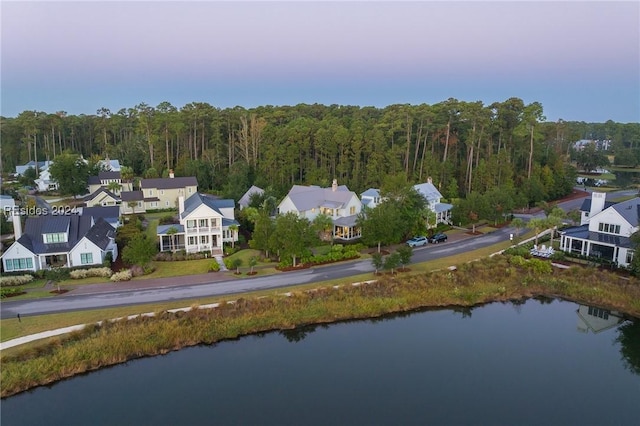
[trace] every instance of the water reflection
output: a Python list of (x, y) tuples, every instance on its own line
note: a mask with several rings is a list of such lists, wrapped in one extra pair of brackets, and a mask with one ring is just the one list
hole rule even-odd
[(611, 329), (619, 324), (623, 321), (623, 317), (619, 312), (586, 305), (579, 305), (577, 312), (578, 321), (577, 322), (577, 329), (582, 332), (587, 333), (590, 331), (593, 333), (599, 333), (605, 330)]
[(634, 373), (640, 376), (640, 320), (636, 320), (632, 321), (629, 321), (620, 326), (618, 330), (619, 334), (616, 340), (621, 346), (620, 350), (625, 368)]

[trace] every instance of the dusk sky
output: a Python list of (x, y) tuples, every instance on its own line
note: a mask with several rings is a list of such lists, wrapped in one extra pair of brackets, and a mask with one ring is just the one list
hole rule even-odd
[(176, 2), (153, 1), (133, 2), (15, 2), (1, 1), (1, 116), (13, 117), (25, 110), (93, 114), (103, 106), (114, 112), (144, 102), (154, 107), (164, 100), (179, 108), (190, 102), (206, 102), (216, 107), (311, 104), (316, 103), (383, 107), (395, 103), (434, 104), (452, 97), (464, 101), (482, 101), (486, 104), (514, 97), (542, 103), (547, 120), (639, 122), (640, 118), (640, 2), (544, 1), (472, 2), (330, 2), (320, 1), (266, 2)]

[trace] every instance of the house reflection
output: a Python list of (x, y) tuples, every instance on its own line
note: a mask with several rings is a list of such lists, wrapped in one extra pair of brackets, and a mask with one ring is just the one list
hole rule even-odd
[(578, 319), (577, 326), (578, 331), (586, 333), (590, 331), (595, 334), (609, 329), (615, 327), (623, 321), (623, 317), (619, 312), (586, 305), (579, 305), (577, 312)]

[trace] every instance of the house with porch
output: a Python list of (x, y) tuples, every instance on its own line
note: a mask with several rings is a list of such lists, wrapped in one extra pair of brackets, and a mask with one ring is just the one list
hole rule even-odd
[(582, 211), (581, 225), (567, 228), (561, 231), (560, 249), (565, 252), (575, 253), (580, 255), (596, 257), (611, 261), (619, 266), (627, 267), (631, 262), (634, 255), (633, 245), (629, 237), (640, 228), (640, 198), (637, 197), (620, 203), (610, 204), (606, 202), (606, 193), (593, 192), (591, 198), (583, 204), (582, 209), (589, 208), (588, 212)]
[(118, 250), (115, 241), (115, 228), (104, 218), (113, 214), (113, 212), (101, 212), (97, 207), (91, 211), (87, 211), (82, 214), (60, 215), (47, 215), (28, 217), (26, 220), (24, 233), (21, 233), (20, 216), (13, 216), (16, 241), (10, 246), (2, 256), (2, 267), (5, 272), (28, 271), (35, 271), (57, 267), (70, 267), (100, 265), (109, 257), (114, 261), (118, 255)]
[[(441, 194), (432, 182), (432, 178), (428, 178), (427, 183), (417, 184), (412, 187), (426, 200), (429, 210), (436, 214), (435, 224), (428, 224), (432, 226), (441, 223), (450, 223), (451, 217), (451, 210), (453, 206), (450, 204), (441, 202), (442, 195)], [(380, 195), (379, 189), (370, 188), (361, 194), (362, 204), (367, 208), (374, 208), (385, 200)]]
[(239, 223), (235, 220), (234, 213), (235, 201), (230, 199), (220, 199), (204, 194), (195, 193), (185, 200), (183, 196), (179, 197), (179, 224), (160, 225), (156, 228), (161, 252), (184, 250), (188, 253), (208, 252), (212, 255), (223, 255), (223, 243), (234, 243), (238, 241), (238, 231)]
[(121, 202), (121, 198), (117, 195), (109, 190), (103, 187), (98, 187), (100, 188), (88, 195), (83, 198), (84, 203), (86, 207), (101, 206), (118, 206)]
[(333, 238), (341, 240), (353, 240), (361, 237), (361, 229), (356, 225), (357, 218), (362, 209), (362, 203), (356, 194), (343, 185), (339, 185), (334, 178), (331, 188), (322, 188), (318, 186), (308, 186), (294, 185), (278, 206), (278, 214), (284, 214), (292, 212), (311, 221), (320, 214), (325, 214), (333, 220)]
[(119, 196), (120, 192), (124, 189), (131, 190), (131, 183), (123, 184), (120, 171), (102, 171), (96, 176), (90, 176), (88, 180), (88, 185), (89, 193), (93, 193), (101, 188), (109, 189), (114, 194)]

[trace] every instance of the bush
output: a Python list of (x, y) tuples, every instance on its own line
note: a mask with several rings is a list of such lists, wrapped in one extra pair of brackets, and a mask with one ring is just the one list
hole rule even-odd
[(142, 266), (138, 265), (133, 265), (129, 270), (130, 272), (132, 277), (136, 277), (143, 276), (145, 273), (144, 269)]
[(111, 281), (116, 282), (127, 281), (131, 280), (132, 276), (132, 274), (130, 270), (124, 270), (113, 274), (110, 279)]
[(210, 265), (209, 268), (209, 272), (219, 272), (220, 270), (220, 266), (217, 261), (214, 260)]
[(536, 273), (543, 274), (551, 274), (553, 270), (552, 265), (548, 262), (538, 259), (533, 258), (528, 261), (528, 267)]
[(110, 277), (113, 273), (111, 269), (106, 267), (101, 268), (79, 269), (70, 272), (69, 275), (71, 279), (81, 279), (89, 277)]
[(13, 276), (6, 276), (0, 277), (0, 285), (12, 287), (13, 286), (18, 286), (23, 285), (32, 281), (34, 277), (28, 273), (23, 275)]
[(12, 287), (8, 288), (0, 288), (0, 298), (5, 298), (10, 297), (16, 295), (23, 294), (24, 292), (23, 288), (17, 287)]

